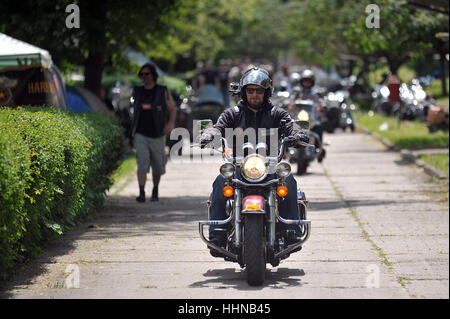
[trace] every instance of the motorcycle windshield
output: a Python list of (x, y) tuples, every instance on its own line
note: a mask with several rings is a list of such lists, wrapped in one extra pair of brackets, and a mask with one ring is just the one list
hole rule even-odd
[(224, 104), (224, 99), (222, 93), (217, 87), (213, 85), (207, 84), (199, 89), (196, 93), (197, 100), (196, 104), (205, 104), (209, 103), (218, 104), (223, 106)]
[(298, 105), (297, 106), (297, 112), (299, 112), (302, 110), (307, 111), (310, 117), (310, 120), (316, 120), (318, 115), (317, 114), (317, 109), (314, 105), (306, 104), (300, 104)]

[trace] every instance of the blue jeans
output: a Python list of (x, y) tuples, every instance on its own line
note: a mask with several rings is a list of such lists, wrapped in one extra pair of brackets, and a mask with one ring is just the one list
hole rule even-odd
[[(286, 186), (288, 190), (288, 195), (279, 203), (279, 212), (280, 216), (286, 219), (293, 219), (297, 220), (300, 219), (300, 215), (297, 200), (297, 182), (291, 173), (286, 179)], [(213, 184), (210, 212), (210, 220), (223, 220), (227, 218), (226, 207), (227, 198), (223, 195), (224, 179), (220, 174), (215, 180)], [(294, 230), (298, 236), (301, 231), (300, 225), (288, 225), (278, 222), (276, 231), (284, 232), (286, 230)], [(209, 240), (213, 239), (216, 235), (213, 229), (229, 227), (229, 224), (227, 225), (210, 226), (209, 231)]]

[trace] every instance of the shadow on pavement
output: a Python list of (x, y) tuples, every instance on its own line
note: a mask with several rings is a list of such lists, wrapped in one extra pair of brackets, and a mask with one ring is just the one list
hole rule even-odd
[(159, 202), (136, 203), (135, 197), (115, 196), (106, 198), (104, 206), (90, 217), (88, 221), (83, 222), (53, 241), (43, 248), (43, 252), (37, 257), (27, 261), (23, 265), (18, 265), (11, 279), (7, 282), (1, 283), (0, 290), (0, 298), (9, 298), (13, 296), (7, 290), (18, 289), (25, 289), (34, 282), (35, 278), (48, 272), (47, 265), (57, 263), (58, 257), (67, 255), (78, 246), (77, 242), (101, 240), (126, 237), (137, 237), (146, 235), (150, 232), (176, 232), (187, 225), (193, 225), (192, 237), (198, 236), (198, 221), (207, 217), (206, 204), (207, 197), (180, 197), (168, 198), (162, 197)]
[(211, 278), (193, 283), (188, 287), (193, 288), (203, 288), (208, 287), (210, 288), (221, 289), (254, 290), (261, 290), (266, 288), (277, 289), (282, 289), (286, 287), (298, 286), (302, 286), (301, 279), (297, 278), (297, 277), (306, 275), (303, 269), (295, 269), (280, 267), (279, 268), (267, 269), (265, 274), (266, 278), (264, 284), (258, 287), (249, 286), (246, 281), (246, 271), (234, 268), (216, 269), (210, 269), (202, 275), (205, 277), (211, 277)]

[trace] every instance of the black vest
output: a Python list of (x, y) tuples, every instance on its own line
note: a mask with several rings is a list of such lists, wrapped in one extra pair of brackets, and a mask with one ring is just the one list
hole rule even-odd
[[(154, 125), (155, 129), (159, 136), (164, 136), (164, 128), (166, 123), (167, 115), (166, 95), (167, 87), (156, 84), (155, 87), (154, 97), (152, 105), (153, 117), (153, 123), (148, 123), (148, 125)], [(135, 134), (139, 122), (139, 118), (142, 111), (142, 94), (144, 90), (144, 86), (136, 86), (133, 92), (135, 109), (134, 110), (133, 129), (132, 133)]]

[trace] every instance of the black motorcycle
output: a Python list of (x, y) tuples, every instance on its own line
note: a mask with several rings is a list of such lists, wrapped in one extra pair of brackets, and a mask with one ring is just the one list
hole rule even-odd
[(325, 156), (326, 152), (323, 146), (321, 121), (318, 106), (312, 100), (296, 99), (293, 104), (292, 108), (288, 110), (292, 118), (298, 120), (308, 122), (311, 129), (306, 133), (308, 133), (310, 145), (306, 147), (298, 148), (289, 148), (288, 153), (289, 162), (293, 163), (297, 163), (297, 175), (301, 175), (305, 174), (310, 163), (317, 159), (318, 162), (321, 162)]
[[(226, 208), (228, 217), (224, 220), (210, 220), (209, 213), (211, 203), (208, 200), (208, 220), (199, 222), (199, 232), (201, 238), (217, 255), (227, 261), (237, 262), (241, 268), (246, 268), (248, 285), (257, 286), (262, 285), (265, 279), (266, 262), (274, 267), (278, 266), (281, 260), (289, 257), (291, 253), (299, 251), (310, 235), (310, 220), (306, 219), (307, 200), (303, 191), (297, 190), (298, 205), (300, 212), (300, 220), (283, 219), (279, 214), (278, 208), (280, 203), (287, 194), (287, 188), (284, 183), (291, 171), (290, 164), (282, 160), (286, 145), (291, 137), (282, 137), (278, 156), (273, 157), (261, 155), (267, 152), (267, 146), (264, 142), (256, 145), (247, 142), (242, 145), (242, 154), (248, 153), (244, 156), (224, 154), (225, 163), (221, 165), (220, 172), (226, 181), (223, 191), (224, 195), (228, 198)], [(206, 226), (222, 226), (227, 235), (227, 246), (223, 248), (206, 239), (202, 228)], [(276, 232), (277, 223), (302, 225), (300, 240), (293, 243), (294, 231)], [(222, 138), (224, 150), (228, 148), (226, 139)], [(307, 123), (303, 122), (303, 129), (307, 129)], [(268, 174), (273, 174), (274, 178), (268, 178)], [(303, 147), (309, 144), (299, 142)]]
[(329, 92), (326, 97), (326, 103), (324, 107), (324, 112), (326, 116), (327, 121), (323, 123), (325, 131), (329, 133), (334, 133), (335, 129), (339, 128), (345, 131), (348, 127), (354, 133), (356, 123), (352, 113), (356, 108), (349, 100), (349, 96), (348, 92), (339, 90), (341, 91)]

